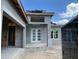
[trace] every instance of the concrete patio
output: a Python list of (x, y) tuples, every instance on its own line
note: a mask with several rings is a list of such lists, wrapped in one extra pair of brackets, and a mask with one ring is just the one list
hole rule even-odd
[(50, 59), (55, 58), (53, 59), (58, 59), (58, 58), (55, 51), (49, 50), (47, 50), (43, 51), (45, 50), (41, 50), (39, 51), (32, 51), (28, 52), (24, 51), (21, 55), (15, 57), (14, 59)]
[(22, 48), (14, 48), (11, 47), (7, 48), (2, 48), (1, 51), (1, 59), (14, 59), (15, 56), (20, 54), (23, 50)]
[(1, 51), (2, 57), (1, 55), (2, 58), (0, 59), (53, 59), (51, 58), (56, 59), (62, 59), (62, 55), (61, 50), (59, 46), (58, 45), (56, 49), (56, 45), (55, 48), (39, 47), (34, 48), (36, 47), (23, 48), (8, 48), (2, 49), (2, 53)]

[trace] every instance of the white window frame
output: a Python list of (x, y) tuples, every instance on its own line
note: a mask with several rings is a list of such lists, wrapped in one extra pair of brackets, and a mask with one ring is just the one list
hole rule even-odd
[[(39, 28), (32, 28), (31, 31), (31, 42), (40, 42), (38, 39), (38, 36), (37, 38), (38, 34), (37, 35), (38, 32), (36, 31), (40, 29), (41, 32), (41, 29)], [(32, 35), (33, 31), (34, 29), (36, 32), (36, 36), (34, 37), (36, 37), (35, 41), (33, 41), (33, 33)], [(41, 36), (41, 35), (40, 34), (40, 36)], [(41, 39), (41, 38), (40, 37), (40, 39)]]
[[(50, 39), (55, 40), (53, 39), (57, 40), (59, 37), (59, 31), (56, 29), (52, 29), (51, 32), (53, 31), (53, 37), (53, 38)], [(57, 31), (58, 31), (58, 38), (54, 38), (54, 34), (55, 35), (57, 34), (55, 33), (54, 32)]]

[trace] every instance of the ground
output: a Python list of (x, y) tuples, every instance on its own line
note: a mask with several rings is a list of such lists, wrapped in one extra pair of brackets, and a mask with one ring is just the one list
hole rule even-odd
[(62, 59), (62, 55), (59, 47), (58, 46), (56, 50), (56, 46), (54, 50), (54, 48), (48, 48), (44, 47), (42, 48), (28, 48), (24, 49), (24, 50), (21, 55), (15, 57), (15, 59)]
[[(19, 53), (14, 52), (17, 51), (18, 51), (18, 50), (13, 49), (14, 53), (15, 56), (13, 58), (13, 55), (8, 53), (8, 54), (8, 55), (12, 55), (12, 57), (9, 56), (9, 57), (4, 58), (4, 57), (7, 53), (5, 54), (2, 53), (2, 56), (3, 58), (0, 59), (62, 59), (61, 56), (60, 52), (61, 53), (59, 50), (61, 49), (48, 48), (45, 47), (41, 48), (37, 48), (39, 47), (35, 48), (25, 48), (21, 49), (19, 48), (19, 52)], [(11, 52), (10, 50), (12, 50), (12, 49), (12, 48), (9, 50), (11, 54)]]

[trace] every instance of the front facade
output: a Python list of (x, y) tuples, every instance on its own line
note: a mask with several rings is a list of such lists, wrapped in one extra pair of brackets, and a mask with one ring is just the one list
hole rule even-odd
[(32, 47), (30, 46), (35, 47), (42, 47), (49, 46), (50, 48), (51, 44), (51, 36), (50, 38), (51, 32), (51, 26), (50, 21), (53, 14), (49, 12), (49, 13), (44, 12), (46, 13), (41, 12), (43, 11), (39, 12), (36, 13), (36, 11), (34, 12), (27, 12), (26, 15), (29, 22), (28, 21), (29, 24), (25, 27), (27, 27), (26, 32), (26, 38), (27, 36), (26, 41), (26, 46)]
[[(53, 15), (53, 13), (49, 12), (45, 12), (38, 10), (34, 10), (36, 11), (32, 11), (26, 12), (27, 19), (28, 21), (28, 25), (26, 25), (26, 29), (27, 27), (26, 32), (26, 47), (51, 47), (51, 48), (56, 46), (57, 45), (61, 45), (61, 26), (57, 25), (51, 24), (51, 18)], [(53, 30), (55, 30), (53, 31), (57, 30), (57, 34), (58, 37), (57, 38), (53, 38), (50, 36), (55, 36), (56, 34), (54, 34), (52, 35), (51, 31)]]

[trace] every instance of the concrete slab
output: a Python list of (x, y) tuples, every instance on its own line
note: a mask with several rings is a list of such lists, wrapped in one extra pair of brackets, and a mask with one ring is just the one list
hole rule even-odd
[(21, 48), (2, 48), (1, 51), (1, 59), (12, 59), (18, 54), (22, 51), (24, 50)]
[(18, 56), (18, 55), (13, 59), (62, 59), (62, 54), (58, 51), (60, 51), (60, 49), (56, 49), (52, 48), (51, 49), (47, 48), (27, 48), (29, 49), (24, 49), (23, 53)]

